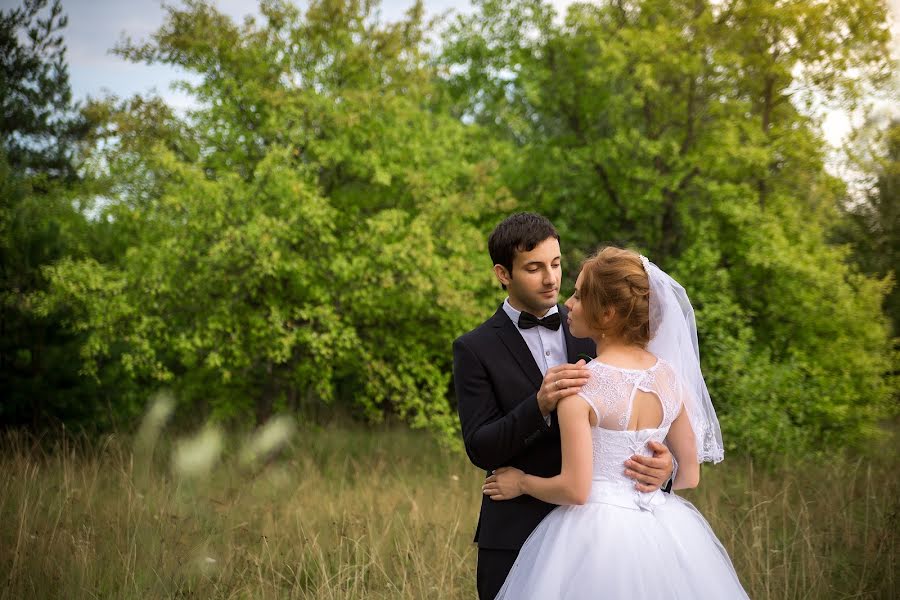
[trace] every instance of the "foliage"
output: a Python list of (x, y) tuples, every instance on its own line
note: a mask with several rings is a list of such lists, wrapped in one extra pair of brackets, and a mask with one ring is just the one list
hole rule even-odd
[[(4, 395), (0, 407), (0, 423), (38, 426), (63, 421), (85, 425), (111, 425), (109, 402), (124, 404), (129, 388), (111, 371), (104, 374), (109, 383), (122, 383), (112, 400), (93, 383), (82, 377), (77, 359), (83, 339), (63, 326), (67, 308), (41, 314), (34, 311), (34, 294), (48, 288), (40, 268), (62, 259), (89, 256), (97, 246), (94, 229), (81, 209), (87, 206), (82, 197), (89, 187), (78, 175), (80, 145), (86, 138), (90, 123), (72, 103), (60, 29), (67, 24), (58, 0), (47, 9), (46, 0), (29, 0), (20, 8), (0, 12), (0, 387)], [(105, 408), (107, 417), (98, 415)]]
[(843, 185), (824, 171), (823, 143), (814, 118), (801, 111), (814, 95), (851, 106), (866, 87), (883, 83), (890, 72), (885, 6), (872, 0), (778, 3), (744, 0), (722, 2), (651, 0), (572, 5), (563, 23), (554, 22), (550, 7), (535, 0), (508, 2), (482, 0), (475, 15), (459, 17), (444, 37), (445, 87), (452, 110), (490, 129), (516, 147), (503, 172), (514, 194), (558, 223), (571, 258), (581, 257), (603, 240), (638, 247), (684, 283), (696, 304), (705, 369), (723, 422), (727, 446), (762, 456), (783, 447), (819, 449), (865, 439), (878, 419), (887, 413), (889, 393), (884, 377), (890, 366), (886, 322), (879, 309), (887, 284), (862, 276), (847, 264), (847, 252), (826, 242), (839, 217), (835, 209)]
[(890, 278), (893, 286), (885, 301), (885, 310), (892, 322), (894, 336), (900, 334), (900, 289), (896, 284), (897, 276), (896, 267), (900, 258), (900, 179), (900, 120), (894, 118), (881, 127), (873, 118), (856, 133), (856, 143), (849, 146), (850, 163), (860, 170), (863, 176), (862, 187), (858, 194), (848, 196), (841, 205), (846, 217), (835, 233), (836, 241), (851, 244), (853, 259), (865, 273), (882, 278)]
[(84, 134), (86, 124), (73, 109), (63, 38), (58, 32), (67, 25), (67, 17), (62, 14), (61, 0), (54, 0), (46, 15), (48, 0), (24, 0), (23, 6), (0, 12), (0, 145), (10, 166), (17, 171), (49, 173), (58, 176), (74, 177), (72, 153), (79, 138)]
[[(127, 58), (175, 64), (199, 75), (199, 84), (185, 84), (199, 102), (186, 123), (155, 102), (134, 101), (104, 107), (109, 124), (102, 150), (93, 158), (99, 177), (110, 181), (111, 202), (103, 210), (126, 234), (127, 250), (115, 261), (67, 260), (46, 271), (56, 284), (44, 306), (75, 306), (73, 324), (89, 334), (84, 350), (90, 372), (115, 359), (137, 380), (173, 385), (186, 407), (205, 406), (223, 417), (252, 413), (261, 421), (278, 405), (296, 409), (340, 398), (371, 420), (395, 413), (412, 424), (453, 432), (456, 417), (446, 399), (450, 376), (449, 340), (478, 321), (486, 306), (474, 301), (490, 283), (480, 223), (513, 205), (494, 178), (495, 163), (484, 158), (463, 123), (429, 109), (434, 78), (425, 56), (421, 6), (413, 8), (403, 23), (375, 24), (371, 6), (355, 3), (313, 2), (305, 13), (288, 3), (262, 3), (263, 20), (237, 26), (207, 3), (191, 2), (183, 9), (170, 8), (166, 22), (147, 44), (124, 42), (118, 51)], [(124, 341), (125, 347), (117, 357), (113, 348)]]
[[(117, 416), (134, 414), (136, 398), (164, 385), (175, 390), (182, 416), (263, 419), (282, 408), (313, 415), (344, 409), (373, 423), (389, 416), (452, 435), (457, 429), (450, 388), (450, 340), (487, 317), (502, 297), (491, 277), (484, 240), (494, 223), (514, 209), (536, 209), (552, 219), (562, 234), (570, 283), (580, 258), (604, 240), (639, 248), (686, 285), (697, 308), (704, 367), (730, 450), (768, 457), (782, 450), (820, 452), (869, 441), (890, 409), (891, 352), (888, 321), (881, 307), (891, 283), (883, 262), (876, 271), (860, 258), (865, 239), (893, 213), (858, 220), (837, 208), (847, 196), (845, 183), (824, 171), (824, 145), (812, 107), (818, 101), (852, 107), (889, 77), (887, 10), (881, 0), (781, 1), (632, 0), (573, 4), (563, 20), (542, 0), (478, 0), (474, 12), (434, 27), (418, 2), (396, 24), (379, 21), (376, 1), (315, 0), (302, 9), (286, 0), (261, 1), (259, 18), (237, 24), (204, 0), (168, 7), (164, 24), (146, 41), (123, 40), (115, 52), (130, 61), (172, 65), (192, 76), (180, 85), (195, 101), (182, 115), (152, 96), (90, 102), (80, 111), (81, 137), (61, 143), (81, 181), (62, 180), (32, 220), (72, 235), (34, 237), (40, 260), (3, 258), (16, 276), (51, 282), (21, 287), (18, 301), (33, 319), (64, 319), (90, 383)], [(12, 160), (9, 198), (31, 197), (30, 170)], [(39, 73), (64, 73), (61, 47), (50, 43), (41, 50), (56, 67)], [(95, 215), (52, 212), (75, 202)], [(49, 36), (63, 18), (51, 9)], [(26, 99), (22, 104), (37, 115), (46, 110)], [(853, 239), (839, 237), (854, 222)], [(53, 231), (28, 225), (18, 232)]]

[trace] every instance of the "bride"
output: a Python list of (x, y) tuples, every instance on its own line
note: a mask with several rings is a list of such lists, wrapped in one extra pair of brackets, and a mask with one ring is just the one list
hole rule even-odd
[(620, 467), (632, 454), (647, 454), (648, 441), (665, 441), (678, 463), (672, 490), (698, 486), (701, 462), (723, 460), (723, 449), (719, 425), (701, 373), (693, 309), (682, 286), (644, 257), (628, 250), (608, 246), (583, 262), (574, 293), (566, 302), (570, 329), (574, 336), (593, 338), (597, 345), (597, 359), (589, 363), (590, 379), (580, 392), (558, 402), (563, 468), (558, 476), (543, 479), (509, 467), (498, 469), (484, 482), (483, 493), (498, 502), (525, 494), (558, 505), (529, 536), (499, 593), (497, 599), (717, 599), (747, 598), (724, 548), (694, 505), (671, 493), (639, 491)]

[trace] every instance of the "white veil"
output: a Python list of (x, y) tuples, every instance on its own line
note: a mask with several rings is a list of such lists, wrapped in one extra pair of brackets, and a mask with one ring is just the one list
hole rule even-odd
[(676, 370), (679, 384), (685, 388), (683, 399), (695, 436), (699, 462), (720, 462), (724, 456), (722, 437), (717, 417), (700, 368), (698, 340), (694, 312), (685, 290), (681, 285), (642, 255), (641, 260), (648, 275), (650, 286), (650, 340), (647, 350), (670, 363)]

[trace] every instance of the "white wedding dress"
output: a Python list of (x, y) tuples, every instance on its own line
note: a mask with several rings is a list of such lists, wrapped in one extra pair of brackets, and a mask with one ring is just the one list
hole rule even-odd
[[(591, 377), (580, 393), (597, 415), (598, 426), (592, 428), (593, 478), (589, 499), (585, 505), (556, 507), (535, 529), (525, 543), (497, 598), (513, 600), (533, 599), (662, 600), (724, 600), (748, 598), (737, 577), (729, 557), (704, 518), (692, 504), (674, 494), (662, 492), (644, 493), (636, 491), (633, 481), (624, 475), (624, 462), (634, 454), (651, 455), (646, 442), (653, 440), (662, 442), (681, 409), (683, 394), (672, 365), (661, 359), (653, 367), (643, 370), (622, 369), (596, 361), (589, 362)], [(637, 389), (657, 395), (664, 412), (658, 428), (626, 431)]]

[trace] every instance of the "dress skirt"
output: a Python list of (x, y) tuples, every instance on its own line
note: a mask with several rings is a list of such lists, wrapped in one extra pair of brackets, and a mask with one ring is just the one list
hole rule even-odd
[(556, 507), (535, 529), (525, 543), (497, 598), (507, 600), (541, 599), (582, 600), (723, 600), (748, 598), (739, 581), (727, 553), (704, 518), (691, 503), (675, 495), (657, 492), (654, 502), (639, 506), (631, 502), (591, 501), (585, 505)]

